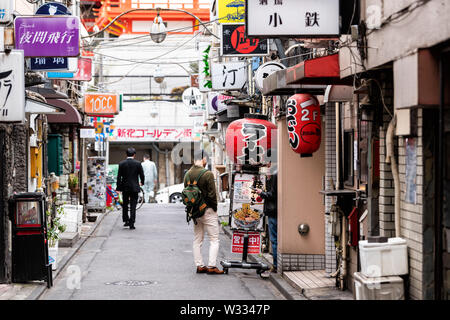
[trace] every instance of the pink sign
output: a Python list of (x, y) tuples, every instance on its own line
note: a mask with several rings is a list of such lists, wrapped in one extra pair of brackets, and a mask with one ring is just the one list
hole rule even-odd
[(169, 141), (192, 140), (192, 128), (180, 128), (160, 127), (156, 128), (142, 127), (125, 127), (117, 126), (114, 132), (114, 136), (110, 138), (110, 141)]
[[(260, 234), (259, 232), (250, 232), (248, 233), (249, 237), (248, 248), (247, 254), (259, 254), (260, 252), (261, 239)], [(232, 253), (243, 253), (244, 241), (244, 237), (245, 233), (243, 232), (235, 231), (233, 232), (232, 241)]]

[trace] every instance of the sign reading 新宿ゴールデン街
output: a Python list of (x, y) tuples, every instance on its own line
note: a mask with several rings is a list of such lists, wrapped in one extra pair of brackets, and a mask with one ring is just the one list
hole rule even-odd
[(192, 141), (193, 137), (193, 127), (177, 127), (133, 126), (125, 126), (119, 125), (115, 127), (112, 137), (109, 137), (109, 141), (120, 142), (149, 142), (156, 141), (169, 142), (188, 141)]
[(245, 28), (245, 24), (225, 24), (221, 25), (222, 30), (221, 35), (221, 56), (263, 56), (268, 55), (269, 49), (268, 40), (261, 40), (257, 38), (250, 38), (246, 37)]
[(24, 58), (22, 50), (13, 50), (8, 54), (0, 53), (0, 122), (22, 122), (25, 118), (25, 90), (24, 67)]
[(78, 17), (72, 16), (34, 16), (30, 17), (18, 17), (14, 20), (15, 36), (15, 43), (16, 49), (23, 49), (25, 57), (74, 57), (79, 55), (80, 51), (79, 47), (80, 35), (79, 31), (80, 25), (80, 21)]
[(247, 34), (248, 36), (273, 37), (334, 37), (339, 35), (339, 27), (340, 15), (339, 8), (340, 0), (304, 0), (300, 1), (274, 0), (246, 0), (246, 14), (245, 19)]
[(106, 93), (94, 93), (90, 94), (85, 94), (85, 107), (84, 109), (86, 114), (91, 115), (113, 115), (118, 113), (119, 109), (119, 105), (120, 99), (118, 94)]
[(219, 23), (223, 24), (236, 23), (245, 23), (245, 0), (219, 0), (217, 5), (218, 9), (218, 13)]

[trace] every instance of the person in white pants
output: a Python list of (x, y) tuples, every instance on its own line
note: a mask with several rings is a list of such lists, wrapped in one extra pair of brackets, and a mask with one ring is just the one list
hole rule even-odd
[[(222, 274), (225, 272), (217, 268), (216, 264), (219, 248), (219, 223), (217, 211), (217, 196), (214, 177), (213, 173), (210, 170), (201, 175), (200, 174), (204, 169), (207, 163), (207, 156), (205, 152), (201, 150), (194, 153), (194, 164), (185, 176), (184, 183), (186, 187), (188, 179), (195, 179), (199, 177), (197, 184), (202, 193), (207, 208), (204, 215), (196, 219), (194, 226), (193, 254), (197, 273), (218, 274)], [(210, 244), (209, 251), (209, 257), (208, 264), (205, 265), (202, 257), (201, 250), (203, 243), (205, 231), (208, 236)]]

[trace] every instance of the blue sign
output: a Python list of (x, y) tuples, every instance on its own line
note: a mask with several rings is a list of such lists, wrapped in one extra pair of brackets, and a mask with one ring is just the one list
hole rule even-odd
[(30, 61), (31, 62), (30, 69), (33, 70), (67, 70), (69, 65), (68, 60), (70, 58), (64, 57), (38, 57), (36, 58), (31, 58)]
[(52, 3), (47, 3), (43, 5), (38, 8), (35, 14), (38, 15), (71, 15), (71, 13), (68, 9), (67, 7), (60, 3), (54, 2), (50, 2)]
[(74, 78), (74, 74), (76, 73), (68, 72), (47, 72), (47, 78), (49, 79), (53, 79), (70, 78)]

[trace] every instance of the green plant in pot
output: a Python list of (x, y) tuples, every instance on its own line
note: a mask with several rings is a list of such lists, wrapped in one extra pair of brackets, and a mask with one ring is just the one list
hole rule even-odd
[(57, 208), (57, 214), (53, 217), (50, 210), (47, 210), (47, 237), (49, 245), (49, 247), (55, 247), (60, 238), (60, 234), (64, 232), (66, 229), (66, 225), (62, 224), (60, 220), (64, 213), (64, 210), (62, 206), (61, 206)]
[(79, 181), (77, 176), (73, 175), (72, 174), (69, 178), (69, 186), (70, 190), (74, 193), (78, 193), (79, 191)]

